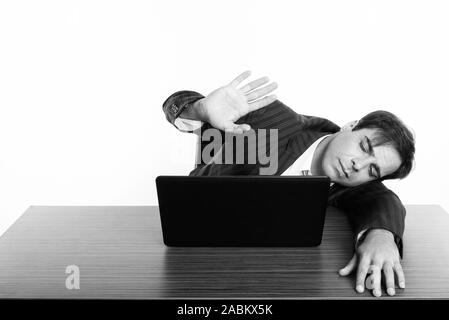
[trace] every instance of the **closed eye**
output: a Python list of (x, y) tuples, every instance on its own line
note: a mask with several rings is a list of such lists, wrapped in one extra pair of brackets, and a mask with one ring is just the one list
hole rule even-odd
[[(362, 151), (371, 155), (374, 156), (374, 151), (370, 140), (366, 135), (365, 137), (366, 141), (362, 140), (360, 142), (360, 144), (359, 144)], [(380, 176), (381, 176), (379, 167), (375, 165), (371, 165), (370, 168), (369, 172), (370, 176), (376, 179), (380, 178)], [(363, 143), (366, 142), (366, 145)], [(375, 171), (376, 173), (376, 174), (374, 173)]]
[(367, 150), (364, 145), (362, 140), (359, 145), (360, 145), (361, 150), (366, 153), (367, 151)]

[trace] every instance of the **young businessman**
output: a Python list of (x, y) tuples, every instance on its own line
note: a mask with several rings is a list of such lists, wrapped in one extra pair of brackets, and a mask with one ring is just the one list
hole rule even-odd
[[(369, 273), (374, 296), (381, 296), (381, 280), (383, 271), (388, 295), (395, 295), (395, 273), (399, 288), (405, 288), (405, 280), (400, 261), (402, 254), (402, 237), (404, 229), (405, 209), (397, 196), (383, 185), (382, 180), (406, 177), (412, 169), (415, 149), (413, 135), (397, 117), (387, 111), (375, 111), (356, 121), (351, 122), (342, 128), (326, 119), (298, 114), (283, 104), (273, 95), (267, 95), (277, 88), (276, 82), (266, 85), (269, 81), (266, 76), (244, 85), (240, 85), (251, 74), (247, 71), (240, 75), (230, 83), (213, 91), (207, 97), (192, 91), (179, 91), (172, 95), (164, 102), (163, 107), (167, 120), (180, 130), (200, 134), (210, 128), (218, 129), (222, 135), (240, 135), (257, 129), (276, 129), (278, 133), (276, 147), (279, 155), (275, 175), (313, 174), (330, 176), (332, 183), (328, 204), (339, 208), (347, 214), (355, 234), (355, 253), (347, 265), (338, 271), (342, 277), (357, 269), (356, 290), (361, 293), (365, 288), (365, 279)], [(189, 174), (198, 176), (209, 175), (258, 175), (262, 163), (231, 164), (218, 161), (215, 154), (214, 161), (202, 162)], [(201, 148), (206, 146), (203, 140)]]

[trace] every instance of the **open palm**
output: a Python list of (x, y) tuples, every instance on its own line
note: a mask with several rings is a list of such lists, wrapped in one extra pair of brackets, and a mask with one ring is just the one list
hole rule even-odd
[(227, 132), (242, 133), (250, 129), (249, 124), (234, 124), (238, 119), (253, 111), (266, 106), (276, 100), (276, 96), (272, 95), (266, 96), (278, 87), (275, 82), (262, 86), (270, 81), (266, 76), (253, 81), (240, 88), (237, 88), (244, 80), (250, 76), (250, 71), (246, 71), (240, 75), (228, 84), (215, 90), (202, 100), (202, 105), (208, 122), (214, 127)]

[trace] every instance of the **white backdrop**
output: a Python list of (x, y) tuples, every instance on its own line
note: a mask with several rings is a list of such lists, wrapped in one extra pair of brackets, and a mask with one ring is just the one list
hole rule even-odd
[(0, 1), (0, 233), (7, 229), (29, 205), (156, 205), (155, 176), (163, 174), (188, 174), (194, 163), (194, 137), (178, 132), (166, 122), (161, 107), (166, 97), (177, 90), (192, 89), (205, 94), (229, 81), (243, 70), (253, 70), (253, 78), (266, 75), (279, 83), (277, 94), (280, 100), (300, 113), (326, 117), (341, 125), (376, 109), (386, 109), (395, 113), (414, 129), (417, 141), (416, 168), (408, 179), (387, 183), (406, 204), (439, 204), (449, 210), (449, 198), (445, 188), (449, 176), (447, 166), (449, 144), (446, 138), (449, 78), (449, 1), (316, 1), (212, 1), (208, 0), (112, 1), (15, 1)]

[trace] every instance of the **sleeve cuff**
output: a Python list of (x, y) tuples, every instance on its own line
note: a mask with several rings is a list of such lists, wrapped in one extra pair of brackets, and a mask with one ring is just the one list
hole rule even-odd
[(179, 117), (174, 120), (174, 124), (177, 129), (184, 132), (192, 132), (202, 127), (203, 123), (204, 122), (197, 120), (179, 118)]
[(180, 91), (173, 94), (164, 101), (163, 105), (163, 109), (167, 120), (174, 125), (175, 121), (180, 115), (184, 110), (184, 109), (198, 100), (203, 98), (204, 96), (198, 93), (191, 91)]
[(365, 233), (367, 230), (368, 229), (366, 229), (362, 230), (362, 231), (358, 233), (356, 241), (358, 242)]

